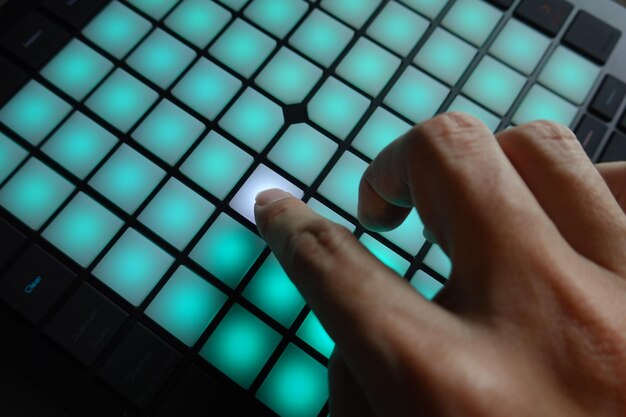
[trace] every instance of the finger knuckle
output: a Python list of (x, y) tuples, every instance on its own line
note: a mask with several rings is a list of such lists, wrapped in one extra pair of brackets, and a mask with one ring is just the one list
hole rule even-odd
[(301, 204), (300, 200), (290, 198), (277, 201), (268, 206), (265, 210), (264, 216), (260, 219), (256, 219), (264, 223), (260, 227), (267, 229), (269, 225), (277, 221), (283, 216), (287, 215), (290, 210), (297, 205)]
[(561, 124), (546, 120), (538, 120), (530, 123), (522, 127), (522, 132), (526, 133), (525, 138), (535, 141), (538, 139), (564, 142), (573, 141), (577, 141), (576, 135), (567, 127)]

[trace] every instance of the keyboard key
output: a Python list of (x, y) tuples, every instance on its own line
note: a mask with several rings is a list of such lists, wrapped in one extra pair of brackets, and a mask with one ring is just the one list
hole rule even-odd
[(19, 231), (3, 219), (0, 219), (0, 236), (4, 237), (0, 241), (0, 268), (13, 259), (15, 254), (26, 241), (26, 237)]
[(172, 178), (164, 186), (138, 217), (140, 221), (178, 249), (183, 250), (206, 222), (215, 209), (213, 205), (177, 180)]
[(412, 67), (408, 67), (398, 80), (384, 99), (385, 104), (414, 123), (419, 123), (428, 119), (435, 115), (449, 93), (449, 89), (444, 85), (422, 72)]
[(277, 346), (281, 336), (260, 320), (239, 305), (234, 305), (220, 323), (201, 350), (200, 355), (218, 369), (244, 388), (249, 388), (252, 383)]
[(370, 103), (366, 97), (358, 93), (343, 83), (332, 77), (322, 85), (308, 105), (308, 114), (311, 120), (334, 135), (338, 138), (344, 140), (353, 129), (365, 112)]
[(128, 213), (133, 213), (149, 195), (165, 175), (164, 171), (124, 143), (106, 162), (96, 173), (88, 184)]
[(550, 44), (550, 39), (526, 25), (516, 20), (511, 19), (502, 30), (488, 51), (494, 56), (526, 75), (530, 75), (534, 71)]
[(407, 123), (380, 107), (374, 111), (374, 112), (352, 142), (352, 146), (364, 154), (372, 160), (389, 144), (410, 130), (411, 126)]
[(352, 232), (356, 229), (355, 225), (325, 205), (315, 198), (311, 198), (307, 203), (308, 206), (318, 214), (333, 222), (345, 227)]
[(117, 332), (128, 316), (125, 312), (88, 284), (82, 284), (74, 294), (68, 300), (46, 328), (46, 333), (55, 341), (86, 366), (90, 366)]
[(0, 191), (0, 204), (7, 210), (32, 229), (37, 230), (45, 223), (67, 198), (75, 187), (61, 176), (38, 160), (33, 158), (27, 161), (3, 187)]
[(204, 124), (168, 100), (164, 98), (132, 134), (133, 139), (157, 156), (170, 165), (174, 166), (206, 129)]
[(368, 35), (393, 51), (402, 56), (407, 56), (428, 28), (429, 21), (396, 2), (388, 2), (367, 30)]
[(182, 266), (166, 283), (146, 310), (146, 314), (187, 346), (193, 346), (226, 301), (227, 296), (203, 279), (186, 268)]
[(303, 198), (303, 191), (293, 184), (264, 165), (259, 165), (247, 180), (230, 202), (230, 206), (254, 224), (255, 222), (254, 209), (256, 196), (261, 192), (270, 189), (278, 188), (288, 192), (297, 198)]
[(304, 1), (298, 0), (255, 0), (244, 10), (244, 15), (251, 20), (277, 37), (282, 39), (290, 31), (305, 13), (309, 7)]
[(626, 84), (613, 76), (607, 75), (590, 106), (591, 111), (592, 111), (608, 121), (612, 120), (616, 115), (622, 102), (626, 96)]
[(496, 131), (501, 121), (501, 119), (490, 112), (484, 109), (468, 99), (461, 95), (460, 95), (455, 98), (446, 111), (451, 112), (455, 111), (469, 114), (479, 119), (494, 132)]
[(37, 82), (38, 81), (32, 80), (26, 85), (0, 110), (0, 121), (33, 145), (38, 145), (66, 116), (71, 111), (71, 106)]
[(495, 113), (501, 116), (505, 115), (509, 110), (517, 97), (520, 93), (526, 82), (526, 78), (490, 57), (483, 58), (483, 59), (462, 88), (462, 92)]
[(603, 65), (607, 62), (613, 51), (621, 35), (621, 31), (613, 27), (585, 11), (580, 11), (576, 17), (563, 38), (563, 42), (600, 64)]
[(443, 29), (437, 28), (422, 47), (413, 62), (418, 66), (444, 82), (450, 86), (454, 86), (465, 72), (470, 65), (477, 52), (475, 48)]
[(179, 0), (126, 0), (131, 4), (136, 7), (140, 10), (156, 20), (161, 20), (176, 4)]
[(438, 281), (432, 277), (422, 270), (418, 270), (410, 280), (410, 284), (424, 297), (429, 300), (431, 300), (442, 290), (444, 286)]
[(611, 138), (601, 157), (600, 162), (607, 162), (626, 161), (626, 135), (615, 132)]
[(447, 4), (449, 0), (399, 0), (403, 3), (425, 16), (431, 19), (435, 19)]
[(218, 115), (228, 104), (242, 86), (242, 82), (215, 64), (203, 58), (201, 58), (180, 81), (173, 90), (173, 95), (184, 103), (203, 116), (210, 120), (214, 120)]
[(448, 12), (441, 24), (454, 33), (476, 46), (482, 46), (497, 24), (502, 16), (502, 12), (481, 0), (458, 0)]
[(581, 143), (587, 154), (590, 158), (593, 158), (601, 142), (608, 130), (607, 126), (599, 120), (592, 116), (585, 115), (578, 126), (575, 132), (578, 139)]
[(222, 213), (215, 221), (190, 254), (191, 259), (232, 288), (236, 287), (260, 255), (265, 247), (264, 241), (247, 228), (227, 215)]
[(449, 278), (452, 270), (452, 265), (450, 260), (448, 257), (438, 245), (432, 245), (425, 258), (424, 259), (423, 263), (438, 273), (443, 277), (447, 279)]
[(49, 241), (81, 266), (85, 267), (89, 266), (120, 229), (123, 224), (121, 220), (90, 197), (81, 192), (73, 199), (44, 231), (43, 237)]
[(141, 324), (136, 324), (115, 349), (100, 371), (100, 375), (103, 379), (140, 408), (145, 409), (150, 403), (163, 384), (168, 380), (181, 358), (179, 354), (168, 345)]
[(290, 344), (286, 349), (257, 392), (257, 397), (282, 417), (314, 417), (318, 415), (326, 402), (328, 397), (327, 369), (295, 346)]
[(512, 120), (515, 125), (519, 125), (538, 120), (548, 120), (568, 126), (570, 126), (578, 111), (576, 107), (547, 90), (539, 85), (536, 85), (531, 88), (514, 115)]
[(374, 238), (368, 234), (363, 234), (359, 240), (379, 261), (402, 277), (410, 267), (410, 262), (405, 259)]
[(329, 67), (337, 58), (346, 47), (354, 34), (353, 30), (319, 10), (315, 9), (305, 20), (291, 37), (289, 43), (305, 55), (324, 67)]
[(559, 47), (555, 51), (540, 74), (538, 81), (560, 95), (579, 105), (586, 99), (600, 73), (600, 68), (583, 58), (579, 55), (563, 47)]
[(116, 58), (121, 59), (147, 34), (152, 27), (149, 21), (139, 15), (126, 6), (117, 1), (113, 1), (95, 18), (91, 21), (87, 27), (83, 30), (83, 34), (89, 39)]
[(516, 15), (523, 20), (544, 32), (553, 37), (557, 34), (567, 19), (573, 8), (572, 4), (564, 0), (522, 0), (516, 10)]
[(89, 108), (106, 121), (124, 133), (127, 133), (132, 127), (148, 110), (157, 99), (159, 94), (122, 69), (118, 68), (113, 73), (90, 97), (86, 103)]
[(28, 78), (26, 74), (11, 62), (8, 61), (0, 56), (0, 73), (4, 75), (0, 79), (0, 106), (14, 94), (19, 89), (27, 82)]
[(424, 227), (421, 220), (418, 215), (416, 210), (411, 210), (411, 212), (400, 226), (390, 231), (380, 233), (381, 236), (387, 239), (412, 256), (416, 256), (425, 242), (424, 237), (415, 231), (423, 230)]
[(165, 25), (196, 46), (201, 49), (205, 49), (208, 45), (228, 23), (232, 15), (229, 11), (213, 2), (204, 0), (186, 0), (179, 4), (172, 14), (165, 20)]
[(321, 324), (315, 314), (311, 310), (297, 332), (297, 336), (327, 358), (330, 358), (335, 346), (335, 344)]
[(355, 29), (359, 29), (365, 23), (380, 4), (382, 0), (322, 0), (321, 7), (336, 17), (347, 23)]
[(93, 271), (94, 276), (104, 283), (134, 306), (139, 306), (160, 280), (174, 261), (172, 257), (155, 244), (133, 229), (128, 229), (107, 253)]
[(19, 166), (29, 153), (2, 133), (0, 131), (0, 184)]
[(318, 189), (319, 193), (355, 218), (357, 217), (358, 194), (359, 186), (361, 178), (366, 169), (368, 164), (350, 152), (346, 152), (341, 157), (324, 180)]
[(80, 29), (102, 9), (108, 2), (107, 0), (75, 0), (71, 1), (63, 0), (45, 0), (41, 4), (51, 12), (69, 24), (76, 29)]
[(249, 0), (217, 0), (221, 3), (225, 5), (235, 11), (239, 11)]
[(76, 278), (73, 273), (38, 246), (31, 246), (27, 251), (5, 275), (0, 282), (0, 298), (16, 310), (30, 322), (34, 324), (39, 322), (48, 312), (51, 307), (55, 304)]

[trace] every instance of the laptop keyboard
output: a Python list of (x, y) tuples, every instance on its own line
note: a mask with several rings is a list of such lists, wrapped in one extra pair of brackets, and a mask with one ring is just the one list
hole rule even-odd
[(356, 219), (359, 180), (367, 165), (385, 146), (412, 126), (443, 111), (462, 111), (480, 118), (493, 132), (542, 118), (572, 126), (591, 159), (605, 161), (626, 159), (625, 83), (622, 74), (605, 74), (604, 67), (622, 33), (564, 0), (320, 0), (120, 0), (74, 1), (48, 0), (5, 35), (0, 63), (0, 271), (0, 299), (72, 358), (106, 395), (85, 395), (90, 403), (114, 403), (128, 415), (279, 415), (287, 417), (327, 416), (326, 365), (334, 344), (256, 231), (252, 208), (257, 192), (278, 186), (305, 200), (315, 211), (355, 232), (361, 243), (426, 297), (433, 298), (450, 277), (451, 263), (441, 249), (421, 238), (422, 223), (414, 211), (397, 230), (375, 235), (362, 229)]

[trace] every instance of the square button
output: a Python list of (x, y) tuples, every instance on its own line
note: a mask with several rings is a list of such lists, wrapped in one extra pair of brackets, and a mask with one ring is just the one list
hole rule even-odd
[(447, 279), (449, 278), (452, 270), (452, 265), (451, 261), (447, 255), (443, 251), (440, 246), (436, 245), (432, 245), (424, 259), (423, 263), (438, 273), (443, 277)]
[(316, 8), (298, 28), (294, 34), (290, 38), (289, 43), (301, 52), (319, 64), (325, 67), (329, 67), (347, 46), (354, 33), (351, 29)]
[(237, 100), (219, 122), (219, 126), (243, 143), (259, 153), (263, 150), (284, 124), (282, 108), (252, 88), (248, 88)]
[(438, 281), (432, 277), (422, 270), (418, 270), (412, 278), (411, 277), (410, 283), (419, 293), (427, 299), (432, 300), (441, 290), (444, 286)]
[(49, 156), (77, 177), (83, 180), (100, 163), (117, 142), (117, 138), (105, 129), (86, 116), (79, 112), (75, 112), (54, 134), (45, 144), (42, 149)]
[(236, 78), (215, 64), (203, 58), (202, 57), (176, 85), (172, 92), (174, 96), (203, 116), (210, 120), (214, 120), (235, 95), (242, 85), (241, 81)]
[(524, 24), (512, 18), (502, 30), (488, 51), (494, 56), (526, 75), (530, 75), (534, 70), (545, 53), (550, 43), (550, 39), (544, 35)]
[(130, 66), (155, 84), (163, 89), (167, 89), (192, 61), (196, 55), (193, 50), (164, 31), (157, 28), (142, 43), (130, 56), (126, 61)]
[(37, 82), (32, 80), (17, 93), (0, 111), (0, 121), (18, 134), (30, 143), (36, 146), (54, 129), (71, 110), (71, 106)]
[(170, 179), (142, 212), (138, 220), (154, 231), (178, 249), (183, 250), (197, 233), (209, 218), (215, 208), (212, 204), (200, 196), (176, 179)]
[(25, 158), (28, 154), (28, 152), (18, 145), (12, 140), (0, 132), (0, 183), (2, 183)]
[(534, 85), (530, 90), (513, 116), (512, 121), (515, 125), (520, 125), (537, 120), (548, 120), (568, 126), (572, 123), (578, 111), (575, 106), (539, 85)]
[(162, 19), (171, 9), (177, 2), (179, 0), (127, 0), (128, 2), (156, 20)]
[(479, 119), (493, 131), (496, 131), (501, 121), (501, 119), (490, 112), (484, 109), (463, 96), (461, 95), (456, 97), (447, 110), (448, 113), (453, 111), (467, 113)]
[(91, 21), (87, 27), (83, 30), (83, 34), (89, 39), (116, 58), (121, 60), (148, 32), (152, 26), (150, 22), (133, 11), (128, 7), (117, 1), (113, 1), (95, 18)]
[(437, 28), (420, 50), (414, 60), (415, 64), (437, 78), (443, 81), (450, 86), (454, 86), (466, 71), (477, 52), (475, 48), (443, 29)]
[(435, 19), (443, 9), (450, 0), (400, 0), (400, 1), (418, 12), (431, 19)]
[(236, 19), (217, 40), (209, 50), (210, 54), (227, 66), (246, 78), (250, 78), (254, 73), (270, 54), (276, 45), (276, 41), (266, 35), (241, 19)]
[(484, 1), (478, 0), (458, 0), (448, 12), (442, 22), (443, 26), (478, 47), (482, 46), (493, 30), (502, 16), (502, 12)]
[(406, 273), (410, 265), (409, 261), (408, 261), (380, 242), (368, 234), (363, 234), (359, 240), (379, 261), (402, 277)]
[(241, 149), (212, 130), (187, 159), (180, 169), (182, 173), (219, 199), (223, 200), (252, 164), (254, 158)]
[(244, 11), (245, 16), (277, 37), (282, 39), (291, 30), (308, 9), (308, 5), (304, 1), (298, 0), (254, 0)]
[(347, 220), (343, 217), (315, 198), (311, 198), (307, 203), (308, 206), (318, 214), (333, 222), (338, 224), (346, 228), (352, 232), (354, 232), (356, 228), (354, 224)]
[(370, 100), (336, 79), (331, 77), (322, 85), (308, 105), (308, 114), (310, 119), (340, 139), (344, 140), (353, 129), (370, 105)]
[(131, 128), (148, 110), (157, 99), (159, 94), (122, 69), (117, 69), (91, 96), (86, 103), (87, 106), (106, 121), (124, 133), (128, 132)]
[(269, 160), (276, 164), (283, 169), (307, 185), (311, 185), (325, 167), (338, 148), (337, 144), (313, 128), (306, 124), (295, 124), (290, 126), (273, 148), (268, 155)]
[(44, 237), (81, 266), (85, 268), (91, 264), (97, 256), (101, 252), (123, 225), (121, 220), (90, 197), (81, 192), (68, 204), (46, 229), (43, 234)]
[(384, 99), (384, 103), (408, 119), (415, 123), (420, 123), (430, 118), (435, 115), (449, 93), (449, 89), (444, 85), (422, 72), (412, 67), (408, 67)]
[(4, 186), (0, 191), (0, 204), (7, 210), (32, 229), (38, 230), (61, 205), (73, 190), (74, 186), (54, 171), (36, 159), (29, 159)]
[(324, 180), (318, 189), (319, 193), (354, 217), (357, 217), (358, 193), (360, 181), (368, 165), (367, 163), (350, 152), (346, 152), (341, 157)]
[(110, 72), (113, 67), (113, 63), (99, 54), (79, 40), (75, 38), (45, 66), (41, 72), (43, 76), (75, 100), (80, 101)]
[(281, 336), (267, 325), (239, 305), (234, 305), (220, 323), (201, 350), (200, 355), (218, 369), (244, 388), (248, 389), (280, 342)]
[(88, 184), (131, 215), (139, 206), (140, 206), (165, 175), (164, 171), (124, 143), (118, 149), (95, 174)]
[(307, 316), (297, 332), (297, 336), (323, 355), (327, 358), (330, 358), (335, 346), (335, 344), (321, 324), (315, 314), (311, 311)]
[(139, 306), (160, 280), (175, 260), (159, 247), (139, 233), (133, 229), (128, 229), (107, 253), (94, 270), (93, 274), (101, 281), (134, 306)]
[(172, 334), (187, 346), (193, 346), (226, 301), (226, 295), (185, 267), (180, 267), (168, 281), (145, 311), (146, 315), (152, 319)]
[(388, 2), (385, 7), (379, 14), (367, 30), (367, 34), (401, 56), (407, 56), (428, 28), (429, 21), (396, 2)]
[(369, 18), (381, 2), (381, 0), (322, 0), (321, 5), (323, 8), (332, 14), (350, 25), (354, 28), (359, 29)]
[(216, 277), (232, 288), (236, 287), (260, 255), (265, 247), (265, 242), (259, 237), (241, 224), (225, 214), (221, 214), (215, 221), (190, 254), (192, 259)]
[(406, 133), (411, 129), (412, 126), (400, 119), (381, 107), (378, 107), (362, 128), (352, 143), (353, 147), (361, 152), (371, 159), (374, 159), (385, 147), (398, 138)]
[(296, 104), (302, 102), (323, 74), (322, 70), (297, 54), (286, 48), (281, 48), (259, 75), (256, 79), (256, 84), (276, 98), (286, 104)]
[(410, 255), (412, 256), (416, 256), (426, 241), (421, 232), (424, 228), (423, 224), (416, 210), (414, 208), (401, 225), (395, 229), (385, 232), (379, 234), (396, 245)]
[(205, 128), (204, 124), (166, 99), (164, 99), (147, 117), (132, 134), (132, 138), (170, 165), (175, 165), (182, 156), (186, 153), (189, 148), (199, 137)]
[(204, 49), (226, 25), (230, 19), (232, 15), (228, 10), (211, 1), (203, 0), (186, 0), (179, 4), (172, 14), (166, 19), (165, 24), (181, 36), (199, 48)]

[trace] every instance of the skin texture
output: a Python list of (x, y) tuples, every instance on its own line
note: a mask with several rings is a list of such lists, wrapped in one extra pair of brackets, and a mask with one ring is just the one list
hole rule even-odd
[(381, 231), (398, 226), (414, 206), (454, 265), (449, 283), (431, 304), (408, 284), (376, 260), (347, 230), (316, 215), (301, 202), (276, 189), (258, 195), (255, 211), (259, 230), (337, 345), (329, 365), (331, 415), (336, 417), (443, 416), (457, 417), (474, 416), (626, 416), (626, 166), (621, 163), (593, 166), (570, 130), (548, 122), (538, 122), (511, 129), (494, 136), (480, 121), (460, 113), (448, 113), (421, 124), (387, 147), (369, 166), (360, 185), (359, 220), (370, 230)]

